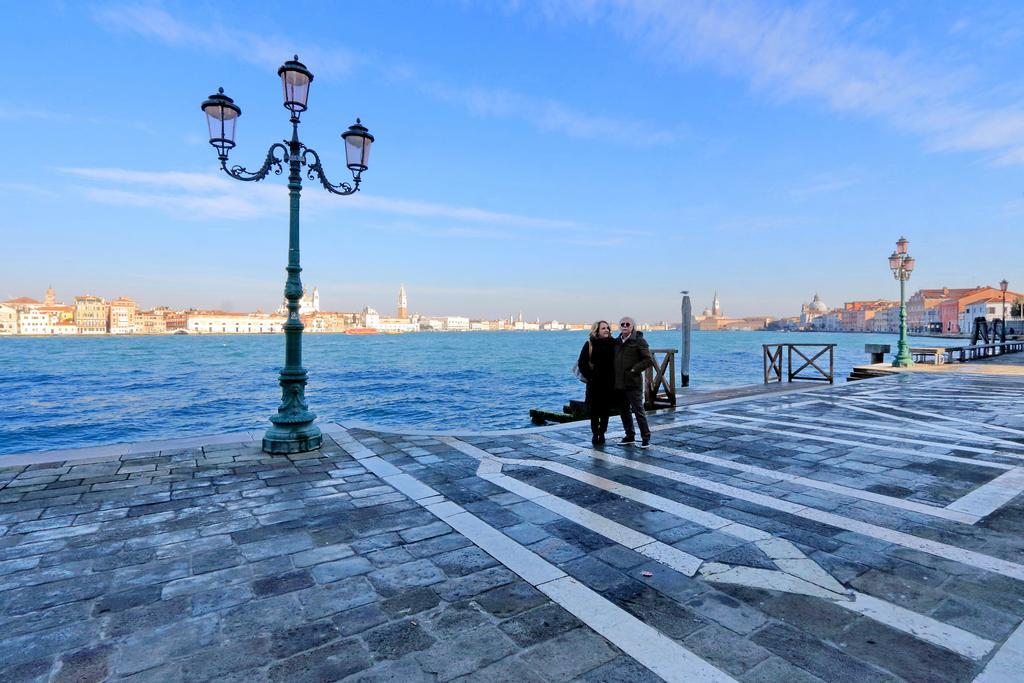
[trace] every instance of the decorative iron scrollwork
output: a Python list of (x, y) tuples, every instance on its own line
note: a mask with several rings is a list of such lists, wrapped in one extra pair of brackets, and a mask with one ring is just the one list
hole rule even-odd
[[(306, 175), (311, 180), (318, 180), (327, 191), (340, 195), (350, 195), (358, 191), (361, 180), (359, 174), (355, 174), (353, 185), (345, 182), (337, 184), (330, 183), (324, 172), (319, 155), (314, 149), (303, 146), (302, 157), (303, 161), (308, 167)], [(311, 156), (314, 160), (310, 163), (306, 156)]]
[[(259, 181), (265, 178), (273, 166), (275, 175), (281, 175), (283, 171), (283, 164), (289, 161), (289, 150), (283, 143), (274, 143), (269, 149), (263, 165), (255, 172), (251, 172), (239, 165), (233, 165), (229, 170), (225, 159), (221, 161), (221, 166), (225, 173), (238, 180), (245, 181)], [(280, 159), (275, 152), (280, 149), (282, 155)]]

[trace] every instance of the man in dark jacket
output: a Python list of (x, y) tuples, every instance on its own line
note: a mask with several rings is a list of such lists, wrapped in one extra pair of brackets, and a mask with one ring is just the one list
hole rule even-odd
[(632, 415), (635, 414), (641, 437), (641, 448), (650, 446), (650, 430), (645, 412), (643, 390), (644, 386), (643, 371), (655, 365), (649, 346), (642, 333), (635, 329), (635, 321), (629, 317), (624, 317), (619, 321), (620, 335), (617, 341), (614, 360), (615, 380), (615, 388), (622, 394), (621, 415), (625, 436), (620, 443), (625, 444), (635, 443), (635, 432)]

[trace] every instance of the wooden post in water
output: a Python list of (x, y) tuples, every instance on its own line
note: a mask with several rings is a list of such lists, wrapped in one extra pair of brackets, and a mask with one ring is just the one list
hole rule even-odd
[(681, 330), (682, 338), (681, 343), (680, 366), (681, 379), (680, 387), (689, 387), (690, 369), (691, 329), (691, 323), (692, 315), (690, 298), (687, 291), (680, 292), (683, 296), (681, 308)]

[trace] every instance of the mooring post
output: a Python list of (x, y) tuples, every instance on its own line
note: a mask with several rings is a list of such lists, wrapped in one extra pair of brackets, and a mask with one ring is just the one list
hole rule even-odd
[(690, 371), (691, 327), (691, 302), (687, 290), (680, 292), (683, 296), (681, 308), (681, 330), (682, 338), (681, 343), (680, 366), (680, 387), (689, 387)]

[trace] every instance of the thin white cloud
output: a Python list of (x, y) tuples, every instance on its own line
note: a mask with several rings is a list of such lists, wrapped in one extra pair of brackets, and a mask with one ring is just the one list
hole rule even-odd
[(789, 191), (789, 196), (796, 201), (801, 201), (819, 195), (836, 193), (859, 184), (861, 179), (850, 176), (844, 176), (832, 174), (823, 174), (812, 178), (802, 185), (794, 187)]
[[(385, 59), (359, 61), (360, 69), (365, 73), (373, 72), (393, 81), (412, 85), (429, 97), (462, 107), (476, 116), (522, 120), (542, 131), (556, 132), (578, 139), (622, 140), (629, 145), (654, 146), (674, 143), (683, 137), (680, 131), (663, 128), (644, 121), (612, 118), (587, 114), (556, 100), (535, 97), (500, 88), (476, 88), (453, 85), (442, 80), (426, 80), (409, 64), (388, 64)], [(97, 10), (92, 15), (97, 24), (109, 31), (135, 34), (170, 46), (201, 50), (227, 55), (262, 67), (275, 68), (288, 56), (297, 50), (304, 62), (311, 66), (317, 74), (336, 75), (349, 73), (359, 59), (354, 52), (343, 48), (327, 49), (317, 45), (297, 44), (282, 38), (267, 38), (254, 34), (223, 28), (218, 21), (209, 20), (206, 26), (186, 21), (157, 6), (126, 4)], [(623, 129), (632, 133), (627, 139), (622, 136)]]
[(0, 105), (0, 120), (13, 121), (30, 121), (28, 120), (64, 123), (69, 122), (75, 119), (66, 113), (28, 107), (5, 105)]
[(205, 25), (187, 22), (174, 16), (163, 8), (149, 5), (125, 4), (97, 9), (93, 13), (93, 20), (102, 27), (112, 32), (131, 33), (172, 46), (194, 49), (229, 55), (238, 60), (274, 69), (296, 52), (304, 62), (316, 65), (316, 76), (337, 76), (349, 73), (358, 60), (353, 52), (338, 48), (327, 49), (317, 45), (275, 36), (267, 37), (257, 34), (225, 29), (219, 20), (210, 19)]
[[(246, 219), (285, 212), (287, 207), (281, 185), (240, 183), (217, 174), (168, 171), (144, 171), (116, 168), (91, 168), (75, 167), (58, 169), (64, 173), (97, 183), (79, 188), (80, 193), (88, 200), (106, 204), (152, 208), (177, 215), (201, 219)], [(467, 207), (364, 194), (357, 194), (340, 201), (323, 193), (311, 192), (303, 196), (304, 205), (320, 210), (356, 209), (406, 217), (429, 219), (443, 219), (494, 226), (542, 229), (583, 230), (587, 228), (575, 221), (526, 216)]]
[(167, 189), (203, 192), (210, 192), (214, 190), (225, 190), (231, 187), (232, 181), (226, 177), (205, 173), (154, 171), (143, 171), (114, 168), (64, 167), (57, 169), (64, 173), (87, 179), (123, 184), (154, 186)]
[(989, 104), (1004, 86), (981, 83), (979, 71), (968, 63), (942, 61), (935, 55), (909, 50), (898, 51), (867, 43), (860, 35), (873, 18), (859, 19), (853, 10), (833, 2), (813, 2), (802, 6), (746, 0), (676, 2), (672, 0), (623, 0), (611, 4), (586, 0), (548, 1), (545, 13), (559, 21), (578, 20), (603, 23), (650, 55), (681, 67), (709, 66), (725, 74), (746, 80), (754, 91), (774, 100), (807, 99), (822, 102), (835, 111), (875, 118), (922, 137), (933, 151), (959, 150), (987, 153), (998, 163), (1024, 163), (1024, 105), (1016, 98), (1000, 106)]
[(658, 127), (643, 121), (616, 120), (611, 118), (594, 116), (580, 112), (558, 101), (535, 98), (511, 91), (497, 88), (459, 87), (435, 81), (420, 84), (421, 91), (436, 98), (462, 107), (475, 116), (518, 119), (526, 121), (540, 130), (563, 133), (573, 138), (586, 139), (603, 139), (611, 141), (623, 139), (623, 131), (629, 131), (628, 143), (644, 146), (656, 146), (674, 143), (680, 139), (680, 133)]

